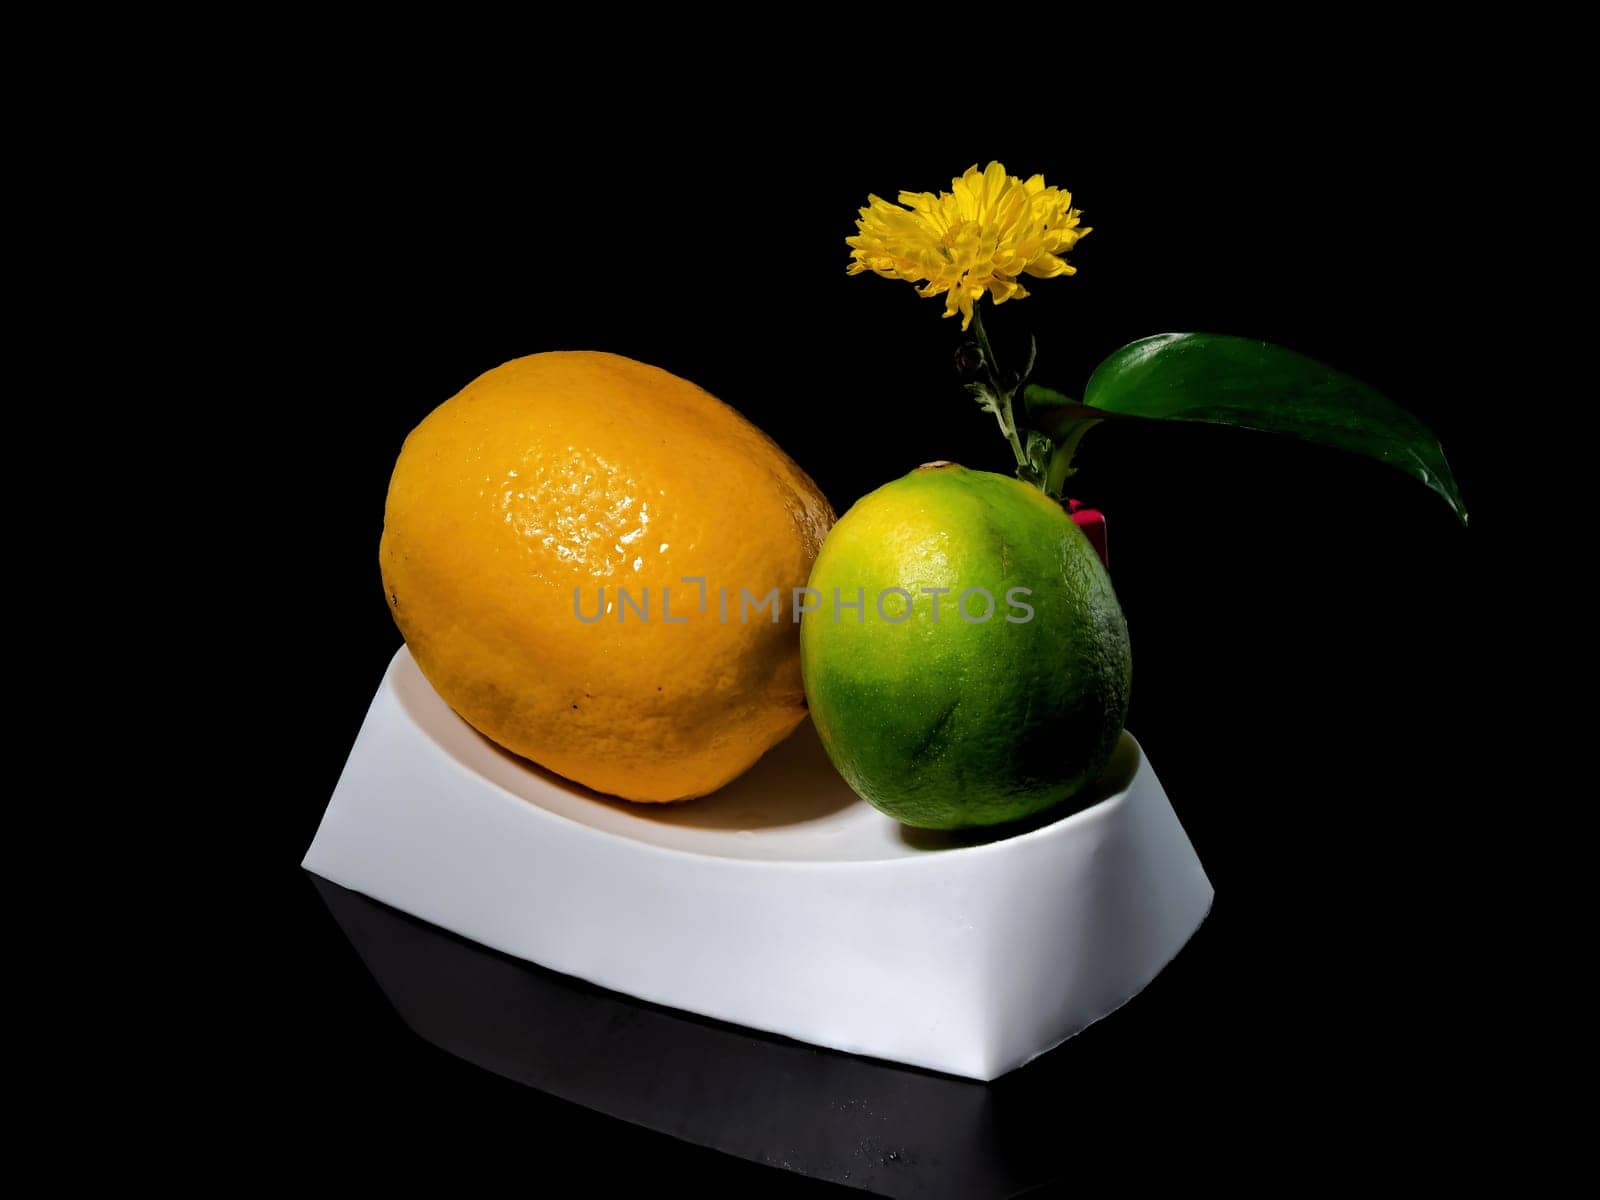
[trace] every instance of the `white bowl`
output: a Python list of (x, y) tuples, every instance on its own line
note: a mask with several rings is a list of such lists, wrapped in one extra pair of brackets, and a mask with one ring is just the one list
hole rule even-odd
[(390, 664), (303, 865), (318, 875), (490, 947), (639, 998), (837, 1049), (987, 1081), (1012, 1070), (1114, 1010), (1142, 989), (1186, 942), (1209, 910), (1213, 889), (1138, 743), (1126, 733), (1091, 805), (1067, 816), (980, 838), (909, 830), (856, 798), (830, 765), (808, 721), (734, 785), (683, 806), (634, 805), (590, 792), (497, 748), (448, 709), (402, 647)]

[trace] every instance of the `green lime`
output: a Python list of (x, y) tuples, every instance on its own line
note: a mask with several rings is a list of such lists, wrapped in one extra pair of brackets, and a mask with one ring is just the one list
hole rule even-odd
[(802, 666), (812, 718), (831, 759), (854, 790), (879, 809), (911, 826), (940, 829), (993, 825), (1026, 817), (1071, 798), (1101, 773), (1115, 748), (1128, 708), (1131, 662), (1126, 624), (1108, 577), (1091, 544), (1054, 499), (1016, 479), (950, 464), (929, 464), (859, 499), (830, 532), (812, 568), (801, 634)]

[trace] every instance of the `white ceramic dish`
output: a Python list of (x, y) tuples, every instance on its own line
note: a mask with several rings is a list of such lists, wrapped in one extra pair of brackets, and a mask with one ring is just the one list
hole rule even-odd
[(829, 763), (808, 721), (740, 780), (712, 796), (685, 805), (642, 806), (599, 796), (497, 749), (445, 706), (402, 647), (384, 678), (303, 865), (314, 873), (490, 947), (636, 997), (833, 1048), (984, 1080), (996, 1078), (1066, 1039), (1138, 993), (1181, 948), (1209, 910), (1213, 889), (1139, 745), (1127, 733), (1091, 807), (1003, 838), (982, 840), (908, 830), (854, 797)]

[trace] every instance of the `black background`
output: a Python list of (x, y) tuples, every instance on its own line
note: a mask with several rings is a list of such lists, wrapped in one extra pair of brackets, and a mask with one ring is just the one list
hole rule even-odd
[(1093, 1129), (1063, 1125), (1062, 1152), (1122, 1156), (1132, 1110), (1170, 1145), (1225, 1164), (1262, 1143), (1346, 1167), (1379, 1150), (1411, 1151), (1410, 1119), (1456, 1105), (1482, 1063), (1460, 1051), (1481, 1016), (1483, 982), (1470, 947), (1487, 920), (1466, 838), (1495, 799), (1478, 781), (1497, 731), (1478, 701), (1485, 530), (1498, 516), (1485, 466), (1488, 420), (1471, 354), (1440, 354), (1430, 338), (1475, 311), (1474, 215), (1461, 207), (1461, 177), (1480, 168), (1460, 129), (1425, 109), (1290, 108), (1293, 136), (1219, 137), (1286, 99), (1272, 87), (1219, 117), (1027, 132), (993, 121), (899, 136), (866, 111), (841, 119), (761, 116), (759, 137), (736, 129), (725, 96), (699, 109), (605, 125), (547, 114), (520, 132), (331, 111), (320, 135), (275, 148), (263, 177), (281, 220), (245, 267), (297, 288), (251, 365), (275, 400), (254, 436), (280, 481), (262, 548), (275, 565), (252, 598), (264, 606), (263, 732), (274, 749), (254, 770), (261, 796), (248, 838), (264, 866), (249, 888), (262, 933), (244, 982), (210, 1015), (243, 1058), (225, 1053), (227, 1088), (273, 1094), (278, 1135), (310, 1138), (352, 1169), (579, 1164), (602, 1190), (675, 1174), (716, 1195), (794, 1181), (589, 1114), (465, 1065), (415, 1038), (387, 1005), (298, 868), (376, 684), (399, 641), (380, 594), (376, 555), (387, 477), (407, 431), (477, 374), (511, 357), (556, 348), (599, 348), (652, 362), (704, 385), (773, 435), (843, 511), (862, 493), (932, 458), (1009, 471), (1008, 447), (952, 374), (959, 327), (902, 283), (845, 275), (845, 238), (867, 193), (947, 188), (951, 174), (992, 157), (1072, 190), (1093, 231), (1072, 256), (1080, 271), (994, 313), (990, 328), (1004, 357), (1031, 331), (1042, 344), (1037, 379), (1075, 393), (1099, 359), (1126, 340), (1163, 330), (1210, 330), (1277, 340), (1367, 380), (1430, 423), (1446, 446), (1475, 522), (1463, 530), (1439, 498), (1384, 466), (1255, 434), (1204, 428), (1092, 432), (1072, 492), (1108, 513), (1113, 578), (1129, 621), (1136, 665), (1131, 726), (1147, 749), (1218, 891), (1214, 912), (1178, 961), (1142, 997), (1061, 1051), (1082, 1058), (1084, 1087), (1115, 1105)]

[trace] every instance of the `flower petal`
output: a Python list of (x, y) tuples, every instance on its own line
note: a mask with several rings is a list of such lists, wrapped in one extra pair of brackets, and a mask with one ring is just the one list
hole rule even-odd
[(971, 324), (975, 305), (988, 293), (996, 305), (1029, 295), (1017, 278), (1024, 274), (1042, 279), (1076, 272), (1062, 256), (1091, 230), (1079, 227), (1079, 212), (1071, 207), (1071, 194), (1048, 186), (1037, 173), (1024, 181), (1008, 174), (996, 159), (980, 170), (975, 164), (953, 179), (950, 192), (899, 192), (894, 204), (872, 193), (857, 217), (856, 234), (845, 239), (852, 252), (847, 274), (873, 273), (913, 283), (921, 297), (945, 299), (945, 316), (961, 315), (963, 331)]

